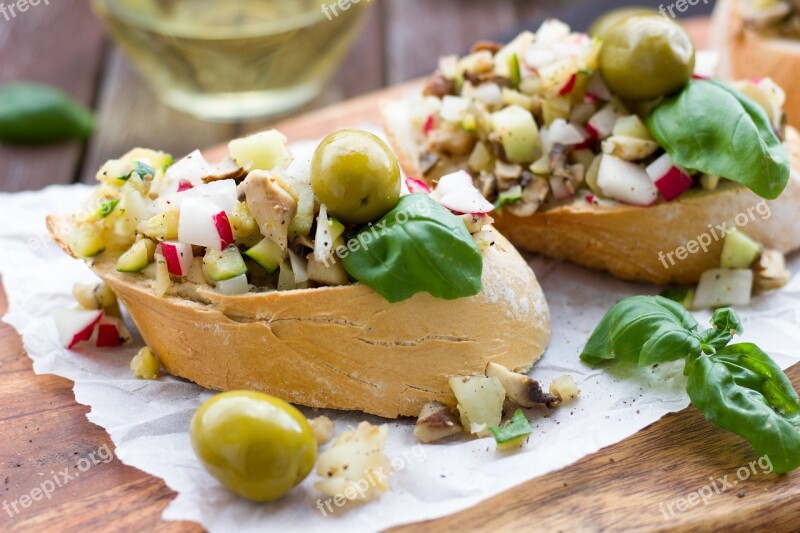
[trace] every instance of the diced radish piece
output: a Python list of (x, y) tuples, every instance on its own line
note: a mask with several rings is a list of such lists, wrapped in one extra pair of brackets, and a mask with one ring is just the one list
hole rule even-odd
[(696, 53), (695, 70), (694, 68), (693, 78), (698, 79), (714, 79), (718, 65), (720, 60), (719, 53), (714, 51), (699, 51)]
[(563, 119), (556, 119), (551, 125), (548, 130), (548, 143), (553, 144), (574, 145), (583, 143), (590, 138), (590, 134), (582, 127), (568, 123)]
[(591, 93), (586, 93), (584, 97), (584, 102), (590, 104), (595, 104), (599, 102), (601, 100), (597, 96)]
[(560, 89), (559, 94), (561, 96), (569, 94), (574, 90), (576, 84), (577, 78), (577, 73), (573, 73), (567, 81), (565, 85)]
[(114, 317), (103, 317), (98, 324), (98, 333), (96, 341), (96, 346), (100, 348), (121, 346), (131, 340), (131, 336), (123, 321)]
[(535, 70), (541, 69), (550, 65), (556, 61), (556, 57), (553, 51), (549, 49), (536, 46), (530, 46), (524, 54), (524, 61), (525, 65)]
[(237, 185), (233, 179), (216, 181), (208, 184), (202, 183), (193, 186), (187, 189), (167, 195), (162, 195), (158, 200), (158, 206), (161, 210), (165, 210), (169, 207), (175, 209), (180, 209), (182, 202), (189, 198), (200, 198), (218, 206), (227, 213), (234, 213), (238, 204), (238, 198)]
[(435, 117), (434, 115), (430, 115), (427, 119), (423, 127), (423, 132), (427, 137), (430, 133), (435, 127)]
[(713, 269), (703, 273), (698, 284), (692, 304), (693, 309), (705, 309), (731, 305), (742, 306), (749, 305), (751, 298), (754, 278), (753, 271), (749, 269), (732, 270), (720, 269)]
[(165, 175), (166, 189), (162, 194), (174, 193), (179, 191), (182, 185), (186, 191), (186, 184), (194, 186), (202, 184), (202, 179), (211, 174), (211, 167), (198, 149), (191, 153), (168, 168)]
[(57, 328), (62, 346), (72, 350), (78, 343), (90, 340), (97, 325), (103, 316), (103, 310), (82, 310), (65, 309), (53, 311), (52, 315)]
[(234, 238), (231, 224), (225, 212), (222, 211), (216, 214), (215, 214), (213, 218), (215, 226), (221, 240), (220, 246), (223, 249), (234, 243)]
[(447, 95), (443, 98), (440, 112), (440, 116), (445, 120), (452, 122), (460, 122), (464, 113), (469, 105), (469, 101), (465, 98)]
[(165, 241), (160, 244), (161, 252), (167, 262), (167, 266), (170, 274), (181, 277), (186, 276), (189, 272), (193, 263), (193, 256), (191, 244), (184, 243), (173, 241)]
[(475, 88), (472, 92), (472, 97), (481, 102), (489, 106), (494, 106), (503, 104), (503, 94), (498, 84), (494, 83), (484, 83)]
[(561, 92), (572, 83), (574, 87), (574, 79), (579, 68), (578, 61), (574, 58), (568, 58), (556, 62), (546, 67), (539, 69), (539, 74), (541, 78), (543, 90), (546, 96), (554, 96), (567, 93)]
[(556, 200), (565, 200), (574, 197), (574, 192), (567, 184), (564, 178), (555, 177), (551, 177), (549, 181), (550, 181), (550, 185), (553, 195)]
[(216, 290), (225, 295), (240, 295), (248, 293), (250, 289), (246, 274), (241, 275), (227, 280), (222, 280), (215, 282), (215, 286)]
[(658, 195), (658, 191), (643, 168), (637, 164), (631, 163), (610, 155), (603, 154), (598, 173), (598, 185), (605, 196), (633, 205), (648, 206), (656, 202)]
[(487, 201), (475, 187), (471, 176), (464, 170), (441, 177), (435, 190), (431, 193), (431, 197), (447, 208), (457, 213), (465, 214), (470, 213), (481, 214), (488, 213), (494, 210), (494, 205)]
[(540, 26), (536, 33), (535, 43), (540, 46), (552, 44), (563, 40), (569, 37), (571, 33), (570, 27), (566, 24), (556, 19), (547, 19)]
[(431, 190), (429, 186), (423, 181), (419, 179), (408, 177), (406, 180), (406, 185), (408, 189), (410, 194), (419, 193), (430, 194)]
[(190, 181), (183, 179), (181, 179), (178, 183), (177, 193), (178, 192), (182, 192), (193, 188), (194, 186)]
[(646, 172), (665, 200), (671, 201), (677, 198), (692, 186), (693, 182), (692, 178), (682, 169), (674, 164), (669, 154), (665, 153), (646, 168)]
[(182, 243), (200, 246), (221, 251), (233, 242), (233, 233), (227, 215), (217, 206), (205, 200), (198, 198), (187, 198), (182, 202), (179, 220), (178, 241)]
[(611, 135), (614, 127), (619, 117), (612, 105), (606, 105), (605, 107), (593, 115), (588, 121), (587, 128), (596, 135), (598, 139), (605, 139)]
[(599, 72), (595, 72), (591, 77), (587, 86), (587, 97), (592, 98), (594, 101), (601, 100), (607, 101), (611, 100), (612, 96), (610, 91), (606, 85)]

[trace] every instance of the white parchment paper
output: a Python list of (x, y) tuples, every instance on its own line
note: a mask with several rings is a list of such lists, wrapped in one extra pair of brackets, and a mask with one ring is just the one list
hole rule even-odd
[[(551, 260), (531, 256), (530, 263), (546, 292), (552, 316), (553, 340), (545, 355), (531, 373), (546, 386), (552, 378), (568, 373), (575, 377), (583, 394), (576, 403), (557, 410), (529, 409), (535, 433), (521, 452), (510, 455), (497, 453), (492, 439), (458, 439), (435, 445), (419, 445), (412, 436), (413, 420), (390, 421), (387, 454), (393, 461), (391, 489), (377, 501), (360, 507), (338, 507), (314, 489), (315, 473), (280, 502), (258, 505), (245, 502), (221, 487), (199, 464), (191, 449), (187, 428), (194, 411), (211, 393), (198, 386), (169, 376), (153, 382), (134, 379), (127, 364), (140, 345), (107, 351), (84, 347), (75, 352), (61, 348), (50, 314), (54, 308), (74, 306), (70, 292), (74, 282), (91, 282), (95, 278), (83, 263), (67, 257), (47, 236), (44, 220), (47, 213), (66, 213), (77, 208), (91, 190), (85, 186), (54, 186), (39, 192), (0, 195), (0, 272), (11, 307), (4, 320), (20, 332), (36, 373), (53, 373), (74, 381), (75, 400), (91, 407), (88, 419), (108, 430), (121, 461), (163, 479), (179, 496), (164, 510), (164, 519), (197, 521), (212, 531), (300, 530), (304, 531), (331, 530), (367, 531), (447, 515), (466, 508), (525, 481), (563, 467), (595, 451), (626, 438), (665, 415), (688, 406), (681, 364), (662, 365), (656, 369), (615, 368), (597, 371), (579, 362), (578, 353), (605, 311), (618, 300), (631, 295), (656, 293), (655, 287), (619, 281), (609, 276)], [(800, 351), (800, 277), (795, 276), (788, 288), (756, 299), (748, 308), (740, 309), (748, 341), (756, 342), (786, 368), (797, 361)], [(309, 415), (326, 414), (336, 422), (337, 433), (365, 419), (377, 422), (381, 420), (356, 413), (304, 410)], [(790, 262), (793, 273), (800, 271), (800, 256)], [(310, 143), (295, 147), (307, 156)], [(699, 313), (698, 320), (707, 324), (708, 313)]]

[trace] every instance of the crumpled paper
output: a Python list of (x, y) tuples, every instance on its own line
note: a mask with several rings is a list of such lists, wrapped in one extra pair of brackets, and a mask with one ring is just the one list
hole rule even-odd
[[(120, 461), (163, 479), (178, 495), (163, 512), (163, 519), (196, 521), (212, 531), (313, 530), (365, 531), (444, 516), (464, 509), (523, 482), (561, 468), (633, 434), (665, 415), (688, 406), (681, 362), (641, 370), (620, 365), (603, 371), (580, 363), (578, 353), (606, 310), (620, 298), (657, 292), (655, 287), (616, 280), (610, 276), (540, 257), (528, 258), (547, 295), (552, 317), (553, 342), (531, 374), (546, 387), (553, 378), (568, 373), (576, 379), (582, 394), (576, 403), (554, 410), (538, 409), (527, 410), (535, 432), (521, 451), (510, 455), (498, 453), (491, 438), (474, 440), (466, 436), (435, 445), (420, 445), (412, 436), (413, 420), (390, 421), (386, 453), (392, 461), (391, 490), (369, 505), (341, 507), (312, 487), (317, 478), (314, 472), (285, 498), (267, 505), (246, 502), (221, 487), (201, 466), (192, 452), (187, 428), (195, 409), (213, 393), (172, 376), (156, 381), (136, 380), (127, 365), (141, 344), (140, 339), (131, 347), (105, 350), (82, 346), (74, 352), (61, 348), (50, 314), (53, 309), (74, 306), (70, 291), (75, 282), (93, 282), (94, 276), (82, 262), (69, 258), (49, 238), (43, 221), (48, 213), (66, 213), (78, 208), (91, 189), (86, 186), (53, 186), (39, 192), (0, 195), (0, 272), (11, 308), (4, 319), (21, 333), (36, 374), (53, 373), (74, 381), (76, 402), (90, 406), (89, 420), (108, 430)], [(758, 343), (785, 368), (797, 362), (800, 343), (800, 276), (783, 290), (756, 298), (749, 307), (741, 310), (747, 340)], [(327, 415), (336, 422), (337, 434), (361, 421), (384, 422), (359, 413), (303, 410), (309, 416)], [(314, 142), (296, 146), (302, 164)], [(793, 257), (792, 272), (800, 271), (800, 257)], [(698, 312), (698, 320), (706, 324), (710, 315)]]

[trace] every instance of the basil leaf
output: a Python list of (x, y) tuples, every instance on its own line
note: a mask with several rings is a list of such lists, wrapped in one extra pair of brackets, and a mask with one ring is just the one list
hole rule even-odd
[(636, 296), (621, 301), (609, 310), (591, 336), (580, 357), (585, 363), (596, 364), (617, 360), (631, 362), (643, 366), (699, 355), (702, 350), (700, 338), (696, 332), (698, 323), (680, 304), (659, 296)]
[(494, 437), (498, 445), (505, 447), (512, 446), (521, 442), (532, 434), (532, 427), (527, 419), (521, 409), (517, 409), (512, 419), (502, 426), (491, 427), (488, 429)]
[(62, 91), (44, 85), (28, 83), (13, 83), (0, 88), (0, 141), (29, 144), (48, 143), (73, 139), (83, 140), (87, 138), (93, 129), (94, 121), (90, 111), (74, 101)]
[(375, 290), (391, 302), (403, 301), (419, 292), (427, 292), (436, 298), (453, 299), (475, 295), (482, 290), (481, 278), (483, 267), (483, 258), (462, 220), (423, 193), (403, 196), (396, 207), (375, 224), (363, 228), (351, 238), (345, 250), (343, 246), (337, 251), (348, 274)]
[(664, 148), (677, 165), (712, 175), (718, 175), (744, 185), (763, 198), (776, 199), (787, 185), (790, 174), (788, 153), (773, 129), (765, 112), (754, 102), (740, 93), (717, 82), (702, 80), (693, 80), (677, 95), (663, 100), (653, 111), (647, 120), (647, 126), (655, 140)]
[(701, 357), (690, 363), (687, 391), (694, 406), (701, 410), (707, 419), (722, 428), (740, 435), (750, 442), (758, 455), (768, 455), (776, 473), (785, 473), (800, 467), (800, 399), (786, 375), (770, 357), (755, 345), (747, 343), (728, 346), (714, 355)]
[(741, 335), (743, 332), (741, 321), (736, 312), (730, 308), (720, 308), (715, 311), (711, 320), (713, 327), (701, 334), (701, 341), (704, 351), (708, 353), (714, 353), (728, 345), (735, 335)]

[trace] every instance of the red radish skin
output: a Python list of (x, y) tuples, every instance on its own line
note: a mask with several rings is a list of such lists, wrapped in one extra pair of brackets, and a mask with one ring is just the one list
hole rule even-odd
[(690, 176), (689, 176), (676, 167), (673, 166), (665, 176), (655, 182), (657, 188), (666, 201), (671, 201), (679, 197), (692, 186), (693, 182)]
[(406, 185), (408, 189), (411, 194), (418, 193), (430, 194), (431, 190), (429, 186), (423, 181), (415, 178), (408, 177), (406, 180)]
[(234, 239), (231, 226), (227, 215), (223, 210), (212, 217), (221, 241), (221, 248), (224, 249), (234, 242)]
[(423, 132), (427, 137), (430, 133), (435, 127), (435, 119), (434, 115), (430, 115), (426, 121), (423, 128)]
[(562, 96), (569, 94), (574, 90), (576, 83), (577, 77), (577, 73), (573, 73), (565, 85), (563, 86), (559, 92), (559, 95)]
[(174, 275), (179, 276), (186, 276), (192, 264), (193, 257), (191, 245), (175, 242), (163, 242), (160, 246), (162, 254), (165, 258), (169, 272)]
[(71, 349), (81, 342), (89, 341), (90, 340), (95, 328), (100, 321), (103, 315), (100, 313), (95, 321), (85, 328), (76, 334), (74, 336), (72, 340), (68, 346), (68, 349)]
[(118, 347), (124, 344), (124, 341), (117, 326), (112, 323), (101, 323), (98, 327), (98, 334), (96, 344), (97, 347), (102, 348)]
[(182, 178), (179, 182), (177, 192), (182, 192), (193, 188), (194, 186), (190, 181), (183, 179)]
[(67, 310), (58, 310), (53, 312), (53, 317), (61, 339), (62, 344), (68, 349), (73, 349), (77, 344), (90, 340), (94, 332), (97, 325), (103, 317), (103, 311)]

